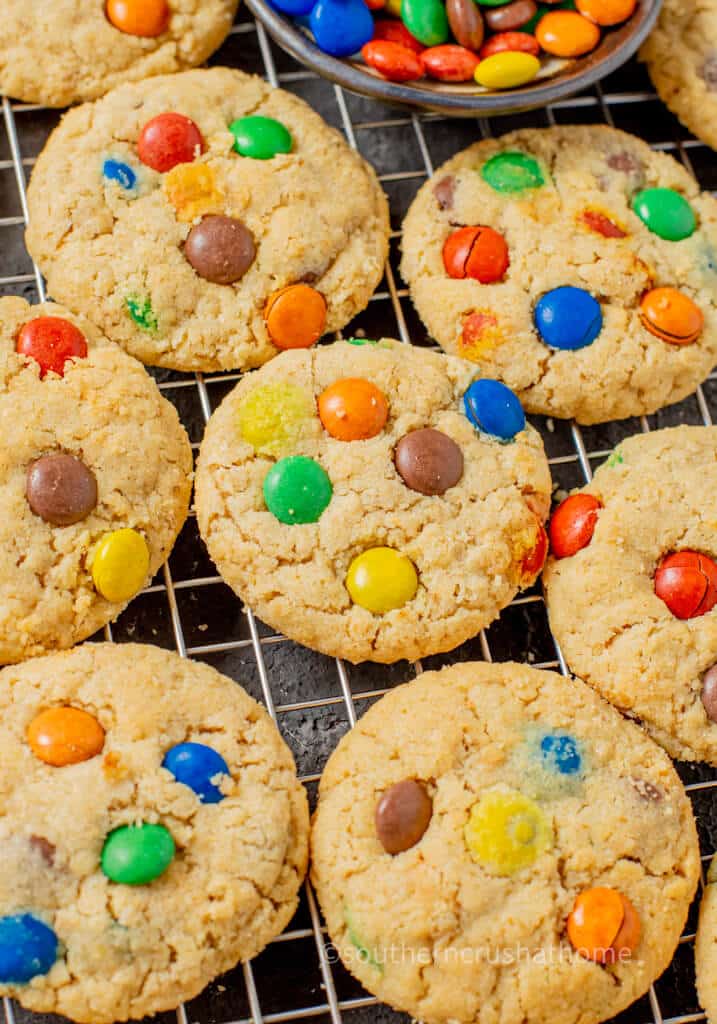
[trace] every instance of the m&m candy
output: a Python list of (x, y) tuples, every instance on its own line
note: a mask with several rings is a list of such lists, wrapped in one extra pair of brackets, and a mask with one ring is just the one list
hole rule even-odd
[(420, 59), (412, 49), (390, 40), (371, 40), (362, 47), (361, 53), (365, 63), (379, 72), (386, 78), (392, 81), (402, 82), (420, 79), (424, 74), (424, 67)]
[(225, 798), (217, 783), (222, 775), (226, 776), (230, 774), (227, 763), (219, 753), (205, 744), (194, 742), (185, 742), (172, 747), (166, 754), (161, 765), (168, 770), (178, 782), (190, 788), (199, 798), (201, 803), (212, 804), (220, 802)]
[(293, 446), (314, 413), (313, 399), (308, 392), (290, 383), (274, 383), (255, 388), (244, 397), (238, 411), (237, 423), (240, 436), (258, 452), (263, 454), (280, 455), (287, 448)]
[(395, 449), (395, 461), (396, 469), (406, 485), (413, 490), (426, 495), (441, 495), (459, 482), (463, 474), (464, 462), (462, 451), (455, 441), (444, 433), (432, 428), (425, 428), (412, 431), (401, 438)]
[(472, 0), (446, 0), (446, 12), (450, 29), (458, 43), (464, 47), (475, 52), (479, 50), (483, 40), (485, 31), (483, 17), (479, 6)]
[(534, 36), (524, 32), (512, 31), (508, 32), (501, 32), (491, 36), (481, 48), (480, 55), (482, 61), (495, 54), (508, 51), (515, 53), (528, 53), (537, 57), (541, 49)]
[(512, 32), (522, 28), (534, 17), (538, 9), (535, 0), (511, 0), (513, 1), (496, 8), (487, 9), (484, 13), (485, 23), (493, 32), (500, 33)]
[(66, 363), (73, 359), (86, 358), (88, 351), (87, 341), (81, 331), (69, 321), (63, 318), (52, 316), (45, 316), (33, 319), (24, 325), (17, 336), (16, 349), (18, 353), (34, 360), (40, 365), (40, 377), (44, 378), (49, 371), (63, 377)]
[(624, 895), (616, 890), (604, 887), (596, 887), (581, 892), (576, 899), (572, 910), (567, 920), (567, 933), (572, 946), (581, 956), (602, 964), (612, 964), (631, 955), (639, 944), (641, 928), (638, 915), (634, 907)]
[(550, 548), (557, 559), (572, 556), (589, 544), (594, 532), (601, 504), (594, 496), (587, 494), (574, 494), (565, 499), (556, 509), (551, 519), (549, 528)]
[(540, 62), (537, 57), (530, 53), (522, 52), (506, 51), (493, 54), (480, 62), (475, 70), (474, 77), (477, 83), (487, 88), (494, 89), (503, 89), (516, 87), (530, 82), (537, 74), (540, 69)]
[(479, 62), (479, 57), (469, 49), (455, 44), (444, 44), (428, 48), (421, 53), (420, 62), (426, 74), (440, 81), (457, 83), (471, 81)]
[(147, 822), (137, 825), (122, 826), (113, 831), (106, 839), (101, 856), (101, 868), (106, 877), (115, 883), (134, 886), (149, 884), (165, 872), (173, 860), (175, 853), (175, 845), (172, 835), (164, 826)]
[(268, 334), (273, 344), (279, 349), (306, 348), (311, 347), (325, 333), (327, 317), (327, 305), (324, 296), (316, 289), (305, 283), (299, 283), (287, 286), (273, 293), (266, 302), (264, 316)]
[(333, 492), (332, 485), (328, 475), (318, 462), (306, 456), (290, 456), (280, 460), (269, 471), (264, 480), (263, 493), (267, 508), (279, 521), (288, 525), (313, 523), (317, 521), (330, 502)]
[(508, 876), (532, 865), (540, 855), (552, 846), (553, 838), (552, 827), (540, 808), (534, 801), (516, 790), (500, 790), (486, 791), (473, 806), (464, 829), (464, 837), (467, 849), (474, 861), (502, 876)]
[(579, 773), (582, 767), (582, 759), (578, 742), (571, 734), (560, 732), (545, 734), (540, 741), (540, 748), (542, 760), (545, 766), (562, 775), (571, 775)]
[(166, 174), (163, 183), (163, 190), (168, 200), (175, 209), (177, 220), (186, 223), (191, 223), (197, 218), (220, 209), (225, 199), (216, 183), (214, 172), (209, 165), (198, 163), (184, 163), (177, 165)]
[(433, 810), (431, 798), (424, 784), (416, 779), (404, 779), (390, 787), (383, 793), (375, 808), (375, 823), (377, 836), (386, 853), (395, 855), (405, 851), (416, 845), (425, 833), (431, 820)]
[(168, 27), (170, 13), (167, 0), (107, 0), (106, 15), (111, 24), (124, 33), (142, 37), (152, 38), (161, 35)]
[(144, 125), (138, 139), (137, 150), (140, 160), (147, 166), (160, 173), (166, 173), (178, 164), (191, 162), (204, 150), (204, 141), (198, 126), (189, 118), (176, 112), (168, 112), (156, 116)]
[(401, 18), (412, 35), (427, 47), (434, 47), (447, 42), (449, 35), (449, 24), (444, 3), (439, 0), (402, 0), (401, 7)]
[(130, 192), (135, 190), (137, 183), (137, 175), (134, 169), (126, 162), (111, 158), (106, 158), (103, 163), (102, 172), (106, 181), (117, 184), (125, 191)]
[(600, 30), (596, 24), (575, 11), (565, 10), (548, 11), (538, 22), (535, 31), (536, 40), (545, 52), (558, 57), (571, 58), (582, 56), (595, 48), (600, 40)]
[(548, 548), (548, 538), (546, 530), (539, 522), (535, 544), (532, 549), (523, 558), (521, 562), (521, 577), (531, 581), (542, 571), (547, 556)]
[(108, 601), (120, 603), (128, 601), (137, 594), (146, 581), (150, 564), (150, 553), (144, 537), (138, 531), (128, 528), (123, 528), (105, 534), (98, 544), (92, 557), (91, 570), (94, 585), (99, 594)]
[(637, 0), (576, 0), (577, 10), (585, 17), (593, 21), (598, 25), (607, 27), (619, 24), (627, 20), (635, 10)]
[(346, 586), (353, 603), (360, 606), (377, 615), (384, 614), (403, 606), (415, 596), (418, 586), (418, 578), (415, 567), (408, 557), (388, 547), (375, 547), (367, 550), (353, 559), (349, 567), (346, 579)]
[(373, 36), (373, 21), (370, 11), (362, 0), (318, 0), (310, 11), (310, 27), (319, 48), (333, 56), (340, 57), (348, 56), (359, 51)]
[(701, 700), (706, 713), (709, 720), (717, 723), (717, 665), (714, 665), (707, 670), (702, 678)]
[(27, 730), (27, 742), (34, 755), (43, 762), (54, 767), (63, 767), (83, 762), (97, 756), (103, 750), (105, 739), (105, 732), (95, 716), (84, 710), (71, 706), (57, 706), (48, 708), (38, 714), (30, 723)]
[(496, 191), (503, 193), (515, 193), (530, 189), (538, 188), (545, 184), (544, 176), (538, 161), (530, 155), (517, 151), (507, 151), (496, 154), (487, 161), (481, 169), (481, 175), (484, 181)]
[(33, 513), (52, 525), (67, 526), (81, 521), (96, 507), (98, 494), (96, 477), (80, 458), (64, 453), (43, 455), (29, 466), (26, 481), (26, 496)]
[(59, 947), (58, 939), (53, 929), (43, 921), (33, 914), (26, 912), (0, 917), (0, 985), (23, 985), (29, 983), (33, 978), (47, 974), (57, 960)]
[(675, 241), (683, 240), (693, 234), (697, 225), (696, 216), (689, 202), (679, 193), (673, 189), (661, 187), (645, 189), (637, 193), (633, 199), (632, 206), (633, 210), (651, 232), (664, 240)]
[(184, 244), (184, 255), (191, 266), (200, 277), (212, 283), (224, 285), (230, 285), (240, 280), (250, 268), (256, 256), (256, 247), (253, 234), (240, 220), (223, 215), (208, 215), (192, 228)]
[(704, 316), (699, 307), (683, 292), (671, 287), (659, 287), (646, 292), (640, 303), (640, 314), (642, 323), (649, 332), (667, 342), (677, 345), (692, 344), (700, 335), (704, 325)]
[(496, 380), (485, 378), (473, 381), (464, 395), (464, 409), (468, 418), (478, 430), (505, 442), (510, 441), (526, 427), (525, 414), (518, 398), (507, 386)]
[(655, 593), (667, 606), (678, 619), (688, 619), (707, 614), (717, 603), (717, 564), (707, 555), (691, 550), (685, 550), (668, 555), (662, 560), (655, 573), (654, 585)]
[(234, 150), (242, 156), (254, 159), (268, 160), (279, 154), (288, 154), (292, 151), (293, 140), (289, 131), (282, 123), (272, 118), (258, 115), (251, 115), (236, 120), (230, 124), (229, 130), (234, 137)]
[(534, 323), (542, 340), (551, 347), (562, 350), (575, 350), (585, 347), (593, 342), (602, 331), (603, 319), (600, 304), (591, 294), (584, 289), (572, 286), (562, 286), (545, 293), (536, 303), (534, 311)]
[(460, 228), (452, 232), (445, 241), (443, 248), (443, 262), (447, 273), (454, 278), (470, 277), (485, 284), (497, 282), (502, 279), (509, 265), (509, 255), (507, 243), (502, 235), (491, 227), (479, 226)]
[(361, 378), (343, 378), (326, 388), (319, 397), (318, 403), (319, 415), (325, 428), (332, 437), (346, 442), (368, 439), (381, 432), (388, 418), (388, 404), (381, 390), (368, 380)]

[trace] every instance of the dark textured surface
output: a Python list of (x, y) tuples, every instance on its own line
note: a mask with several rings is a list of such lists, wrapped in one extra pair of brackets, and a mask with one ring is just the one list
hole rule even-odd
[[(336, 662), (275, 635), (260, 623), (253, 624), (238, 600), (217, 577), (191, 517), (171, 555), (167, 576), (160, 571), (152, 587), (137, 598), (111, 629), (114, 640), (152, 642), (205, 660), (241, 683), (258, 699), (272, 702), (280, 729), (294, 751), (313, 804), (317, 776), (338, 739), (377, 697), (377, 692), (414, 677), (410, 664), (346, 666), (343, 681)], [(552, 108), (502, 119), (450, 121), (430, 116), (418, 118), (345, 92), (303, 70), (258, 35), (253, 20), (240, 11), (236, 28), (214, 60), (261, 74), (278, 74), (280, 84), (305, 99), (336, 127), (344, 130), (377, 169), (390, 200), (394, 230), (398, 228), (410, 201), (432, 168), (479, 137), (522, 127), (581, 122), (607, 122), (640, 135), (688, 164), (705, 188), (717, 189), (717, 156), (691, 138), (657, 100), (643, 69), (633, 62), (592, 91)], [(245, 971), (238, 967), (185, 1007), (190, 1022), (216, 1023), (252, 1020), (250, 985), (254, 984), (257, 1010), (272, 1022), (308, 1017), (319, 1024), (398, 1024), (409, 1019), (374, 1004), (340, 965), (331, 963), (322, 974), (317, 945), (317, 921), (305, 893), (287, 938), (273, 944)], [(702, 423), (710, 413), (717, 418), (717, 376), (704, 384), (701, 401), (695, 396), (652, 417), (574, 431), (569, 423), (532, 418), (544, 437), (557, 490), (578, 486), (622, 438), (639, 430), (683, 423)], [(14, 120), (26, 173), (61, 114), (57, 112), (7, 106), (5, 127), (0, 121), (0, 294), (22, 294), (33, 300), (38, 298), (30, 261), (22, 244), (21, 204), (7, 128)], [(538, 589), (523, 594), (486, 632), (450, 654), (425, 659), (424, 668), (491, 655), (496, 660), (514, 659), (557, 669), (559, 665)], [(694, 907), (673, 964), (656, 985), (653, 1002), (646, 996), (619, 1017), (624, 1024), (701, 1017), (695, 994), (692, 940), (697, 917)], [(373, 301), (345, 332), (404, 336), (417, 344), (430, 344), (398, 277), (398, 238), (392, 242), (391, 268)], [(154, 373), (168, 398), (176, 405), (195, 447), (202, 438), (206, 411), (215, 408), (237, 379), (236, 375), (213, 376), (203, 381), (162, 369)], [(691, 790), (705, 859), (717, 849), (717, 770), (699, 765), (677, 766)], [(28, 1024), (34, 1018), (15, 1006), (7, 1011)], [(175, 1014), (163, 1014), (160, 1024), (172, 1024)]]

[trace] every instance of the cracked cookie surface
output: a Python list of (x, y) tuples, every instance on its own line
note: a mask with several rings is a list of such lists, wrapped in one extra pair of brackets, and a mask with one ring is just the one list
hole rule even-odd
[(105, 0), (55, 0), (49, 5), (41, 0), (3, 0), (3, 33), (0, 45), (0, 92), (27, 102), (60, 108), (78, 101), (95, 99), (124, 81), (135, 81), (155, 75), (172, 73), (201, 64), (222, 42), (230, 30), (237, 7), (237, 0), (169, 0), (167, 23), (156, 37), (143, 37), (119, 30), (106, 16)]
[[(459, 1022), (589, 1024), (608, 1019), (639, 997), (667, 966), (680, 936), (699, 874), (699, 849), (690, 803), (668, 757), (635, 725), (624, 720), (583, 683), (522, 665), (468, 663), (425, 674), (393, 690), (370, 708), (339, 744), (323, 772), (312, 830), (312, 876), (332, 940), (348, 969), (378, 998), (428, 1024)], [(578, 953), (566, 935), (566, 923), (578, 896), (599, 886), (627, 896), (640, 920), (641, 937), (625, 960), (604, 966)], [(414, 845), (392, 856), (379, 839), (377, 821), (386, 793), (405, 780), (419, 780), (433, 805), (426, 829)], [(492, 802), (486, 822), (493, 837), (500, 831), (500, 844), (467, 845), (477, 838), (475, 810)], [(497, 866), (486, 855), (486, 847), (504, 858)], [(524, 848), (519, 859), (511, 858), (521, 840)]]
[(717, 0), (664, 0), (657, 23), (640, 50), (640, 59), (646, 63), (650, 76), (661, 99), (689, 130), (713, 148), (717, 150)]
[[(709, 374), (717, 359), (717, 204), (672, 157), (652, 151), (642, 140), (605, 126), (563, 126), (540, 130), (524, 130), (477, 143), (446, 162), (420, 190), (404, 222), (402, 270), (417, 309), (429, 331), (445, 350), (474, 360), (485, 374), (496, 377), (515, 390), (528, 412), (574, 418), (585, 424), (647, 413), (685, 397)], [(581, 290), (583, 299), (598, 308), (602, 327), (591, 342), (589, 331), (572, 351), (544, 342), (535, 320), (538, 304), (548, 293), (566, 286)], [(489, 227), (503, 235), (510, 264), (504, 272), (483, 266), (488, 284), (470, 276), (451, 278), (442, 260), (442, 247), (454, 229), (468, 225)], [(648, 291), (667, 287), (677, 290), (701, 329), (696, 340), (670, 343), (644, 327), (640, 302)], [(673, 242), (654, 233), (631, 207), (638, 193), (657, 188), (674, 190), (673, 203), (687, 199), (697, 225), (689, 236)], [(500, 192), (484, 177), (489, 160), (516, 153), (523, 162), (504, 175)], [(570, 307), (558, 311), (570, 321)]]
[(717, 1019), (717, 859), (714, 859), (710, 867), (700, 907), (700, 915), (695, 944), (695, 959), (697, 988), (701, 1006), (706, 1012), (709, 1024), (713, 1024)]
[[(142, 537), (148, 551), (148, 568), (137, 588), (145, 584), (165, 561), (187, 516), (191, 487), (192, 456), (189, 441), (173, 406), (162, 395), (142, 365), (105, 339), (88, 322), (51, 303), (33, 306), (18, 297), (0, 299), (0, 416), (2, 420), (2, 513), (0, 525), (0, 661), (7, 663), (72, 645), (87, 637), (118, 616), (129, 599), (106, 599), (95, 587), (92, 572), (93, 556), (103, 539), (120, 529), (131, 529)], [(55, 526), (32, 509), (28, 495), (28, 470), (41, 456), (70, 455), (82, 462), (96, 480), (96, 503), (77, 522)], [(87, 342), (87, 355), (64, 364), (64, 377), (52, 372), (41, 378), (38, 362), (15, 351), (22, 328), (44, 317), (57, 317), (77, 327)]]
[[(541, 539), (550, 498), (550, 475), (540, 435), (528, 425), (508, 444), (477, 431), (464, 412), (463, 397), (475, 374), (475, 367), (465, 361), (388, 340), (362, 345), (341, 342), (304, 352), (286, 353), (240, 383), (226, 398), (208, 423), (197, 466), (196, 501), (200, 531), (223, 578), (263, 621), (309, 647), (356, 662), (367, 660), (387, 662), (450, 650), (491, 622), (521, 587), (532, 584), (543, 562), (526, 568)], [(280, 460), (299, 455), (312, 460), (330, 480), (330, 499), (317, 520), (291, 524), (281, 522), (267, 507), (264, 482)], [(394, 464), (396, 447), (405, 436), (432, 427), (462, 451), (462, 477), (442, 494), (425, 495), (407, 485)], [(339, 440), (323, 426), (319, 399), (331, 387), (348, 378), (380, 389), (387, 406), (387, 421), (374, 435), (362, 440)], [(352, 564), (366, 552), (387, 547), (400, 556), (398, 568), (410, 575), (406, 557), (416, 570), (417, 589), (399, 605), (379, 614), (353, 601), (348, 589)], [(389, 585), (394, 570), (389, 569), (378, 586)]]
[[(72, 651), (34, 660), (0, 672), (0, 916), (30, 912), (54, 930), (60, 946), (51, 969), (28, 984), (0, 986), (30, 1010), (63, 1014), (78, 1021), (105, 1024), (167, 1010), (196, 995), (212, 978), (257, 954), (291, 920), (306, 869), (309, 824), (306, 794), (296, 777), (292, 756), (266, 712), (237, 684), (209, 667), (149, 645), (86, 644)], [(166, 872), (147, 885), (113, 883), (100, 867), (105, 838), (117, 828), (142, 822), (160, 824), (171, 833), (176, 849)], [(104, 747), (90, 759), (57, 768), (42, 762), (27, 742), (30, 723), (48, 707), (75, 707), (96, 718), (104, 731)], [(188, 742), (204, 744), (220, 755), (229, 771), (217, 783), (224, 799), (207, 804), (161, 764), (169, 749)]]
[(689, 618), (678, 618), (655, 590), (655, 574), (664, 557), (674, 552), (691, 551), (716, 559), (714, 497), (717, 481), (717, 427), (682, 426), (626, 438), (581, 491), (600, 503), (591, 540), (577, 552), (566, 557), (549, 556), (543, 579), (551, 627), (570, 668), (621, 710), (641, 720), (649, 732), (676, 758), (717, 762), (717, 726), (703, 698), (705, 674), (717, 661), (717, 607)]
[[(364, 308), (381, 278), (388, 251), (388, 204), (372, 168), (303, 101), (252, 76), (221, 67), (156, 78), (119, 88), (101, 100), (69, 112), (49, 140), (37, 162), (29, 188), (30, 225), (26, 243), (46, 275), (52, 297), (96, 321), (105, 334), (146, 363), (185, 371), (243, 369), (259, 366), (278, 353), (264, 319), (268, 299), (284, 287), (301, 282), (324, 297), (326, 332), (339, 330)], [(188, 258), (187, 239), (211, 217), (228, 217), (253, 235), (254, 259), (233, 284), (218, 283), (194, 270), (208, 271)], [(191, 119), (200, 135), (204, 152), (185, 153), (186, 161), (162, 173), (139, 160), (138, 140), (149, 121), (169, 113)], [(291, 150), (263, 159), (240, 155), (229, 127), (241, 118), (258, 116), (280, 122), (291, 135)], [(103, 179), (103, 169), (108, 159), (125, 182)], [(211, 244), (203, 250), (203, 259), (218, 252)]]

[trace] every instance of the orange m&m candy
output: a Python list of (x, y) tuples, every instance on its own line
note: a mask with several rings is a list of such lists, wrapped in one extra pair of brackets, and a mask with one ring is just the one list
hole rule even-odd
[(641, 300), (640, 309), (642, 323), (649, 332), (665, 341), (678, 345), (684, 345), (695, 341), (700, 334), (704, 324), (704, 316), (699, 307), (685, 294), (672, 287), (660, 287), (648, 291)]
[(600, 39), (600, 30), (594, 23), (575, 11), (565, 10), (547, 12), (536, 25), (535, 36), (543, 50), (552, 55), (565, 58), (577, 57), (586, 54), (596, 47)]
[(34, 755), (40, 760), (55, 767), (61, 767), (82, 762), (98, 755), (103, 749), (105, 737), (104, 729), (92, 714), (71, 706), (51, 707), (37, 715), (30, 724), (27, 731), (27, 741)]
[(613, 26), (627, 20), (635, 10), (637, 0), (576, 0), (576, 6), (578, 11), (587, 18), (601, 26)]
[(344, 378), (325, 389), (318, 399), (319, 417), (330, 435), (341, 441), (350, 441), (367, 439), (376, 435), (384, 428), (388, 415), (388, 404), (381, 390), (369, 381), (362, 378)]
[(593, 495), (578, 493), (568, 497), (557, 507), (550, 522), (549, 532), (550, 546), (555, 557), (560, 558), (572, 556), (589, 544), (594, 532), (601, 504)]
[(307, 284), (299, 283), (287, 286), (273, 293), (267, 301), (264, 312), (264, 316), (268, 333), (273, 344), (279, 349), (307, 348), (313, 345), (323, 334), (326, 326), (327, 306), (322, 294)]
[(159, 36), (166, 30), (169, 19), (169, 8), (166, 0), (107, 0), (106, 15), (111, 24), (124, 33), (137, 36), (150, 38)]
[(567, 921), (568, 937), (573, 947), (581, 956), (602, 964), (612, 964), (629, 956), (636, 948), (639, 942), (641, 929), (638, 914), (628, 899), (616, 890), (604, 887), (598, 887), (586, 890), (579, 894)]
[(466, 226), (453, 231), (445, 241), (442, 252), (445, 271), (453, 278), (460, 279), (469, 277), (485, 284), (497, 282), (502, 279), (510, 263), (508, 247), (504, 237), (494, 229), (486, 226)]

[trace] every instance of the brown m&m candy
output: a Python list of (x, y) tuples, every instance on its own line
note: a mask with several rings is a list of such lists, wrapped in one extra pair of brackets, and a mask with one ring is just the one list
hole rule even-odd
[(253, 235), (240, 220), (222, 215), (210, 215), (204, 217), (199, 224), (191, 229), (184, 246), (184, 256), (199, 276), (213, 283), (228, 285), (236, 282), (241, 279), (251, 266), (256, 256), (256, 249)]
[(535, 0), (512, 0), (514, 1), (498, 7), (486, 9), (484, 13), (485, 20), (489, 28), (494, 32), (503, 32), (514, 31), (521, 28), (535, 16), (538, 9)]
[(450, 437), (440, 431), (430, 428), (423, 428), (411, 432), (403, 436), (397, 444), (395, 452), (395, 466), (404, 482), (409, 488), (425, 495), (441, 495), (460, 481), (463, 473), (464, 461), (461, 449)]
[(702, 681), (702, 690), (701, 697), (704, 708), (708, 718), (713, 722), (717, 722), (717, 664), (711, 667), (704, 675)]
[(96, 507), (98, 494), (96, 476), (80, 459), (64, 453), (41, 456), (28, 467), (26, 486), (26, 496), (32, 511), (43, 520), (56, 526), (67, 526), (81, 521)]
[(453, 209), (456, 183), (454, 175), (446, 175), (437, 182), (433, 188), (434, 195), (440, 209), (445, 210)]
[(391, 786), (378, 801), (375, 812), (375, 822), (377, 835), (386, 852), (393, 855), (406, 851), (412, 847), (421, 839), (429, 825), (432, 815), (432, 801), (423, 783), (413, 779), (406, 779)]

